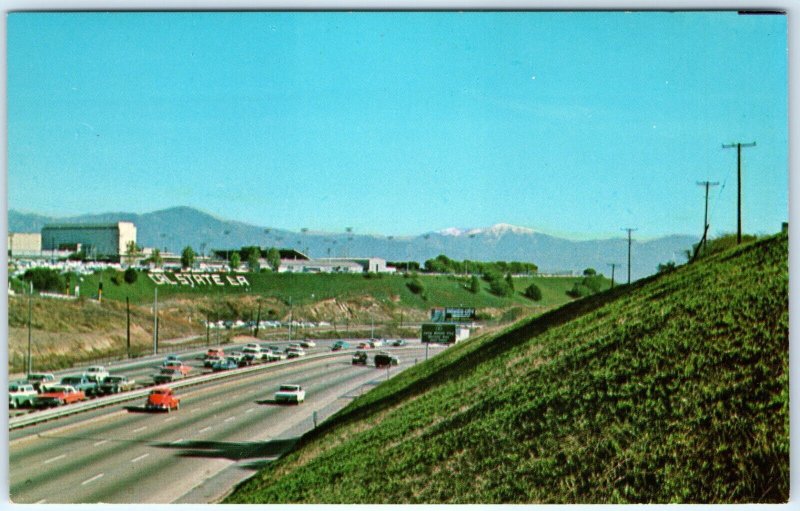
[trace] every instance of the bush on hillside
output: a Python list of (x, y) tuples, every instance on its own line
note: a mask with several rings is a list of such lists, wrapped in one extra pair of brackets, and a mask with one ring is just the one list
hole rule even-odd
[(63, 277), (58, 271), (45, 268), (33, 268), (26, 271), (23, 275), (22, 280), (33, 283), (33, 288), (37, 291), (63, 292), (65, 288), (65, 282)]
[(542, 293), (540, 289), (537, 285), (532, 283), (526, 288), (524, 292), (524, 296), (534, 301), (538, 301), (542, 299)]
[(407, 288), (413, 293), (419, 295), (424, 291), (424, 286), (420, 280), (416, 278), (411, 278), (413, 279), (406, 283)]
[(136, 282), (138, 277), (138, 273), (133, 268), (129, 268), (125, 270), (124, 275), (124, 281), (129, 284), (132, 284)]

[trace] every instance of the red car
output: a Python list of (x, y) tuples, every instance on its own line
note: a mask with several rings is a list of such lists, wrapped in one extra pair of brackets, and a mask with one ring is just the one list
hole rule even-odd
[(67, 385), (51, 385), (46, 392), (39, 395), (35, 401), (35, 405), (39, 407), (44, 407), (57, 406), (82, 401), (86, 399), (85, 393)]
[(168, 412), (172, 409), (179, 409), (180, 402), (180, 398), (174, 395), (172, 389), (164, 387), (160, 387), (152, 390), (149, 395), (145, 405), (146, 410), (165, 410)]
[(358, 350), (359, 349), (372, 349), (373, 347), (370, 343), (364, 342), (362, 342), (357, 345)]
[(191, 371), (191, 367), (185, 364), (180, 361), (175, 360), (171, 360), (163, 363), (162, 368), (179, 370), (185, 377)]

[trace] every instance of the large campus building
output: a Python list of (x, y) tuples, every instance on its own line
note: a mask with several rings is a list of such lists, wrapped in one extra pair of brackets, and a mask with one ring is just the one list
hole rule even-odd
[(125, 254), (129, 243), (136, 243), (137, 230), (134, 224), (130, 222), (118, 222), (103, 224), (53, 224), (43, 227), (41, 233), (41, 243), (43, 251), (77, 251), (82, 250), (88, 257), (116, 259)]

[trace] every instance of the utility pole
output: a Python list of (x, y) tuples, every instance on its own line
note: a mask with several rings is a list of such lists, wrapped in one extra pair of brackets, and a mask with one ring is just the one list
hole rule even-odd
[(259, 299), (258, 305), (258, 309), (256, 322), (255, 331), (254, 337), (258, 338), (259, 326), (260, 322), (261, 306), (261, 302)]
[(627, 283), (630, 284), (631, 282), (631, 243), (632, 245), (631, 233), (638, 228), (621, 228), (628, 232), (628, 251), (627, 274)]
[(723, 149), (736, 147), (737, 151), (737, 226), (737, 244), (741, 244), (742, 233), (741, 220), (741, 188), (742, 190), (741, 181), (741, 151), (742, 147), (753, 147), (757, 145), (755, 141), (751, 143), (742, 143), (722, 144)]
[(703, 244), (703, 250), (705, 251), (707, 247), (707, 234), (709, 226), (708, 221), (708, 207), (709, 187), (719, 185), (719, 182), (702, 181), (698, 181), (697, 185), (705, 187), (705, 205), (704, 222), (702, 242)]
[(615, 288), (614, 287), (615, 282), (614, 278), (615, 272), (615, 267), (619, 264), (615, 263), (608, 263), (609, 267), (610, 265), (612, 269), (611, 284), (611, 289)]
[(33, 286), (33, 282), (30, 282), (29, 294), (28, 321), (28, 342), (27, 365), (27, 374), (30, 375), (32, 371), (32, 306)]
[(153, 353), (155, 356), (158, 352), (158, 315), (157, 286), (154, 290), (154, 304), (153, 308), (154, 312), (154, 319), (153, 342)]
[(126, 296), (126, 316), (127, 320), (126, 325), (126, 336), (127, 356), (129, 359), (131, 355), (130, 350), (130, 316), (129, 297)]
[(289, 299), (290, 311), (290, 318), (288, 331), (289, 335), (289, 341), (293, 340), (292, 339), (292, 331), (293, 315), (292, 298), (290, 295)]

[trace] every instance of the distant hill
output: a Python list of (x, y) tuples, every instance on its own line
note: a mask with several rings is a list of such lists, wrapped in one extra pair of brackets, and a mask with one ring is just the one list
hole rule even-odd
[[(529, 228), (503, 224), (481, 229), (450, 229), (413, 236), (395, 237), (341, 233), (300, 233), (231, 221), (188, 207), (177, 207), (140, 215), (126, 212), (58, 218), (9, 211), (8, 222), (10, 232), (38, 232), (46, 223), (65, 222), (81, 223), (131, 221), (137, 225), (138, 244), (178, 252), (188, 245), (198, 252), (208, 252), (214, 249), (230, 249), (248, 245), (275, 246), (297, 249), (316, 257), (376, 256), (392, 261), (414, 260), (421, 262), (443, 254), (451, 258), (487, 261), (523, 261), (536, 263), (543, 274), (565, 271), (579, 272), (589, 266), (606, 275), (610, 275), (609, 263), (618, 263), (616, 277), (619, 282), (627, 279), (627, 240), (622, 237), (602, 240), (575, 241), (539, 233)], [(658, 264), (673, 260), (684, 262), (684, 253), (697, 239), (684, 235), (676, 235), (645, 241), (634, 240), (632, 247), (632, 278), (637, 279), (655, 273)]]
[(789, 377), (788, 236), (780, 235), (717, 253), (673, 271), (571, 303), (495, 335), (464, 342), (423, 363), (411, 367), (362, 396), (303, 437), (294, 451), (270, 464), (235, 491), (224, 503), (428, 504), (447, 503), (597, 503), (782, 503), (789, 498)]

